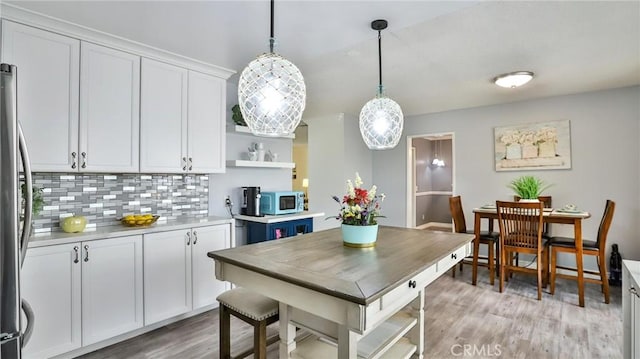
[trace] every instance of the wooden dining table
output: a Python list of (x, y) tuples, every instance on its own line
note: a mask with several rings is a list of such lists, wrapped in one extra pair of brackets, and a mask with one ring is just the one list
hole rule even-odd
[[(576, 264), (578, 275), (578, 283), (579, 305), (584, 308), (584, 289), (583, 258), (582, 220), (592, 217), (589, 212), (567, 212), (555, 209), (545, 209), (543, 213), (543, 223), (552, 223), (573, 225), (576, 250)], [(473, 209), (474, 217), (474, 228), (475, 236), (474, 240), (472, 278), (472, 284), (476, 286), (477, 280), (477, 273), (480, 231), (482, 218), (489, 220), (488, 227), (489, 232), (493, 232), (494, 220), (498, 220), (498, 214), (495, 206), (485, 206)]]

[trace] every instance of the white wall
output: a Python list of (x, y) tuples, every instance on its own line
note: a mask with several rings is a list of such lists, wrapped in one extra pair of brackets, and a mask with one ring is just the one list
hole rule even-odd
[[(291, 169), (254, 168), (237, 168), (227, 167), (225, 174), (209, 174), (209, 214), (215, 216), (230, 217), (224, 203), (227, 195), (231, 196), (234, 206), (234, 214), (239, 214), (242, 197), (241, 186), (260, 186), (263, 191), (292, 190)], [(292, 139), (284, 139), (258, 137), (248, 134), (237, 134), (228, 131), (226, 139), (226, 159), (244, 159), (251, 143), (258, 142), (264, 143), (264, 147), (278, 153), (278, 162), (292, 162)], [(227, 83), (227, 123), (232, 125), (231, 116), (231, 107), (237, 103), (237, 86)], [(242, 221), (236, 221), (236, 245), (246, 244), (246, 237)]]
[[(334, 114), (326, 116), (305, 119), (309, 126), (308, 136), (309, 203), (309, 211), (324, 212), (327, 217), (337, 215), (339, 210), (339, 206), (331, 197), (335, 195), (342, 198), (346, 191), (346, 179), (354, 180), (355, 172), (359, 173), (364, 182), (364, 186), (368, 188), (373, 184), (371, 151), (365, 145), (360, 135), (357, 117), (341, 114)], [(314, 231), (338, 227), (341, 223), (336, 220), (321, 217), (314, 220)]]
[[(462, 196), (467, 223), (473, 223), (471, 208), (500, 199), (509, 200), (513, 195), (506, 186), (513, 178), (526, 174), (534, 174), (554, 185), (544, 193), (552, 196), (555, 207), (571, 203), (591, 212), (593, 218), (583, 221), (583, 237), (595, 239), (606, 199), (614, 200), (617, 206), (609, 234), (607, 260), (611, 243), (618, 243), (624, 258), (640, 259), (639, 230), (640, 202), (640, 87), (626, 88), (542, 99), (411, 117), (406, 119), (403, 140), (394, 150), (374, 152), (374, 180), (387, 194), (385, 212), (390, 225), (404, 226), (406, 222), (406, 136), (446, 132), (455, 132), (456, 192)], [(566, 170), (552, 170), (495, 172), (493, 156), (493, 127), (565, 119), (571, 120), (572, 169)], [(553, 235), (573, 235), (571, 226), (553, 225)], [(595, 268), (595, 261), (586, 261), (586, 266)]]

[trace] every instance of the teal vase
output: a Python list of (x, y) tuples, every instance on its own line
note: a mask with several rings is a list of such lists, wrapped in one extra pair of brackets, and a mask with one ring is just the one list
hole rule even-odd
[(377, 238), (378, 229), (378, 225), (359, 226), (342, 224), (341, 228), (342, 232), (343, 243), (345, 246), (357, 248), (366, 248), (375, 246)]

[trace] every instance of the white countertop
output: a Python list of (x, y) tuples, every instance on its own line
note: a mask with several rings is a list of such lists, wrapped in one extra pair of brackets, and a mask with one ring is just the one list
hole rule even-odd
[(163, 221), (161, 217), (156, 223), (148, 227), (127, 227), (123, 225), (118, 225), (98, 227), (94, 230), (77, 233), (54, 232), (43, 235), (36, 235), (31, 237), (29, 241), (29, 248), (71, 243), (82, 241), (86, 241), (135, 235), (139, 235), (151, 233), (192, 228), (213, 225), (234, 223), (234, 219), (221, 217), (212, 217), (201, 218), (187, 218), (168, 221)]
[(270, 223), (275, 223), (295, 220), (316, 217), (324, 216), (326, 214), (323, 212), (314, 212), (304, 211), (299, 213), (280, 215), (266, 215), (262, 217), (249, 216), (240, 214), (234, 215), (235, 220), (240, 220), (267, 224)]

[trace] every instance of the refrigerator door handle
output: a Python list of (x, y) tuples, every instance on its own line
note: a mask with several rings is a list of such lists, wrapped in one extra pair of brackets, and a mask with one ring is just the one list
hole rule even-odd
[(22, 128), (18, 123), (18, 131), (20, 155), (22, 160), (25, 178), (26, 191), (25, 208), (25, 213), (23, 229), (20, 240), (20, 249), (21, 257), (20, 259), (21, 267), (24, 262), (25, 258), (32, 226), (33, 212), (33, 188), (31, 168), (29, 156)]
[(34, 329), (35, 323), (35, 317), (34, 312), (32, 308), (28, 302), (23, 298), (21, 300), (21, 306), (26, 318), (27, 326), (22, 334), (22, 338), (21, 347), (25, 347), (29, 341)]

